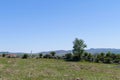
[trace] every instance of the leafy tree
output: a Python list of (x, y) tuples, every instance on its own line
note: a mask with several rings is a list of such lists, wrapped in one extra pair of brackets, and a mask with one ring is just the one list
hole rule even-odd
[(88, 56), (88, 52), (86, 52), (85, 51), (84, 56)]
[(114, 61), (117, 57), (116, 54), (113, 54), (112, 52), (111, 57)]
[(91, 62), (92, 60), (93, 62), (92, 58), (93, 58), (91, 53), (89, 53), (87, 59), (87, 60)]
[(2, 56), (3, 57), (5, 57), (7, 55), (3, 53)]
[(103, 57), (105, 56), (105, 53), (101, 52), (103, 53), (100, 53), (100, 56)]
[(96, 54), (95, 62), (99, 63), (100, 61), (101, 63), (101, 54)]
[(112, 63), (112, 59), (108, 57), (109, 58), (105, 58), (104, 60), (104, 63)]
[(100, 52), (99, 59), (102, 63), (103, 62), (104, 62), (105, 55), (106, 54), (102, 52), (101, 54)]
[(114, 60), (114, 63), (120, 63), (120, 57), (118, 60), (118, 58)]
[(66, 55), (65, 53), (65, 59), (67, 60), (71, 60), (72, 56), (72, 54), (71, 53), (67, 53)]
[(85, 52), (83, 57), (85, 61), (86, 60), (87, 62), (88, 58), (88, 54), (89, 56), (88, 52)]
[(50, 55), (54, 57), (56, 53), (53, 51), (49, 53), (52, 54)]
[(42, 58), (43, 54), (41, 52), (39, 55), (39, 58)]
[(73, 52), (74, 56), (78, 56), (79, 59), (81, 59), (85, 50), (83, 49), (87, 47), (87, 46), (82, 39), (80, 39), (76, 38), (73, 43), (74, 47), (73, 45)]
[(73, 55), (72, 60), (75, 61), (79, 61), (80, 60), (79, 56), (75, 55)]
[(50, 54), (46, 54), (42, 57), (45, 58), (49, 58), (50, 60), (51, 56)]
[(28, 54), (24, 54), (22, 57), (22, 59), (26, 59), (30, 56)]
[(109, 51), (106, 55), (106, 57), (111, 57), (111, 52)]

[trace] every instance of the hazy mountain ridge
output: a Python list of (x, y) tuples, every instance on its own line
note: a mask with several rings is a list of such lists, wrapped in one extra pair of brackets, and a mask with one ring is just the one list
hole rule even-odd
[[(108, 48), (92, 48), (90, 49), (86, 49), (87, 52), (92, 53), (94, 54), (103, 52), (106, 53), (109, 51), (112, 53), (119, 54), (120, 54), (120, 49)], [(71, 50), (55, 50), (56, 54), (62, 54), (71, 53), (73, 51)], [(24, 54), (24, 52), (19, 53), (21, 52), (0, 52), (0, 54), (4, 54), (2, 53), (7, 54), (12, 54), (10, 53), (15, 54)], [(44, 52), (40, 52), (38, 53), (48, 54), (52, 51), (45, 51)]]
[(120, 49), (108, 48), (93, 48), (86, 50), (87, 52), (94, 53), (94, 54), (97, 53), (101, 53), (102, 52), (106, 53), (110, 51), (112, 53), (120, 54)]
[[(103, 52), (106, 53), (110, 51), (111, 53), (120, 54), (120, 49), (107, 48), (93, 48), (85, 50), (90, 53), (93, 53), (94, 54)], [(58, 54), (62, 54), (71, 53), (73, 51), (71, 50), (56, 50), (55, 52)], [(52, 51), (48, 51), (46, 52), (42, 52), (40, 53), (47, 54), (51, 52)]]

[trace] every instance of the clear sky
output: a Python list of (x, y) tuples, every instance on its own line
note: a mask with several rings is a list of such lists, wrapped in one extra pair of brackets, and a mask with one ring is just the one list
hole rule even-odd
[(88, 47), (89, 48), (120, 48), (120, 0), (0, 0), (0, 51), (21, 52), (30, 52), (32, 49), (34, 53), (35, 52), (45, 51), (54, 50), (68, 50), (72, 49), (73, 43), (72, 43), (76, 37), (84, 40)]

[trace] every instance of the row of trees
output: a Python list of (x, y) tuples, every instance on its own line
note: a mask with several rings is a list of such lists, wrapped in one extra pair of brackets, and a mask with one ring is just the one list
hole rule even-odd
[(4, 53), (0, 55), (1, 57), (12, 58), (20, 58), (24, 59), (31, 58), (55, 58), (56, 57), (55, 54), (57, 54), (53, 51), (51, 52), (49, 53), (51, 54), (47, 54), (43, 55), (42, 53), (36, 54), (26, 54), (28, 53), (22, 54), (18, 54), (20, 55), (14, 54), (6, 54)]
[(57, 54), (53, 51), (51, 52), (49, 53), (51, 54), (47, 54), (43, 55), (44, 54), (40, 53), (37, 55), (32, 55), (24, 54), (22, 57), (22, 59), (33, 58), (38, 58), (36, 59), (43, 58), (54, 58), (58, 57), (54, 55)]
[(87, 61), (91, 62), (104, 63), (120, 63), (120, 54), (114, 54), (110, 52), (106, 53), (94, 54), (90, 54), (92, 53), (84, 52), (86, 53), (82, 53), (82, 55), (80, 57), (75, 55), (71, 53), (65, 54), (65, 60), (68, 61)]
[(84, 61), (95, 62), (110, 63), (120, 63), (120, 54), (114, 54), (110, 52), (107, 53), (93, 54), (86, 52), (85, 53), (85, 49), (87, 46), (82, 39), (79, 39), (77, 37), (73, 43), (74, 44), (73, 49), (73, 53), (69, 53), (65, 55), (67, 57), (65, 59), (68, 61)]
[(72, 53), (68, 53), (63, 56), (55, 56), (56, 53), (54, 52), (49, 53), (51, 54), (47, 54), (43, 56), (42, 54), (39, 54), (39, 58), (50, 58), (61, 59), (65, 59), (67, 61), (85, 61), (94, 62), (101, 63), (99, 62), (104, 63), (120, 63), (120, 54), (114, 54), (110, 52), (106, 53), (94, 54), (86, 52), (85, 49), (87, 46), (84, 42), (84, 40), (76, 38), (73, 43), (73, 49)]
[[(85, 49), (87, 46), (84, 42), (84, 40), (76, 38), (73, 43), (73, 49), (72, 53), (68, 53), (63, 56), (56, 56), (56, 53), (53, 51), (48, 54), (44, 54), (44, 55), (41, 53), (38, 55), (25, 54), (19, 57), (23, 58), (21, 59), (34, 58), (38, 58), (36, 59), (41, 58), (47, 58), (52, 59), (50, 58), (59, 59), (63, 59), (67, 61), (85, 61), (94, 62), (101, 63), (99, 62), (106, 63), (120, 63), (120, 54), (114, 54), (110, 52), (106, 53), (94, 54), (86, 52)], [(9, 57), (10, 59), (11, 56), (14, 57), (16, 56), (14, 55), (7, 55)], [(5, 57), (6, 55), (7, 54), (4, 54), (1, 56)]]

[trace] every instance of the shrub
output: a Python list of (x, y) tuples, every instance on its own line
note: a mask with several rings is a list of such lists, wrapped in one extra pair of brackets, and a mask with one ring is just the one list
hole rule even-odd
[(79, 56), (74, 55), (72, 58), (73, 61), (80, 61), (80, 60)]
[(52, 51), (51, 53), (50, 51), (50, 55), (54, 57), (56, 53), (57, 52)]
[(39, 58), (42, 58), (43, 54), (41, 52), (39, 55)]
[(24, 54), (22, 57), (22, 59), (27, 59), (29, 57), (28, 54)]
[(104, 63), (112, 63), (112, 59), (110, 58), (105, 58), (104, 61)]
[(44, 58), (49, 58), (50, 60), (51, 56), (50, 54), (47, 54), (42, 57)]
[(65, 53), (65, 59), (67, 60), (71, 60), (72, 58), (72, 54), (71, 53), (67, 53), (66, 55)]
[(2, 57), (5, 57), (6, 55), (7, 54), (2, 54)]
[(116, 59), (115, 58), (114, 63), (120, 63), (120, 59)]

